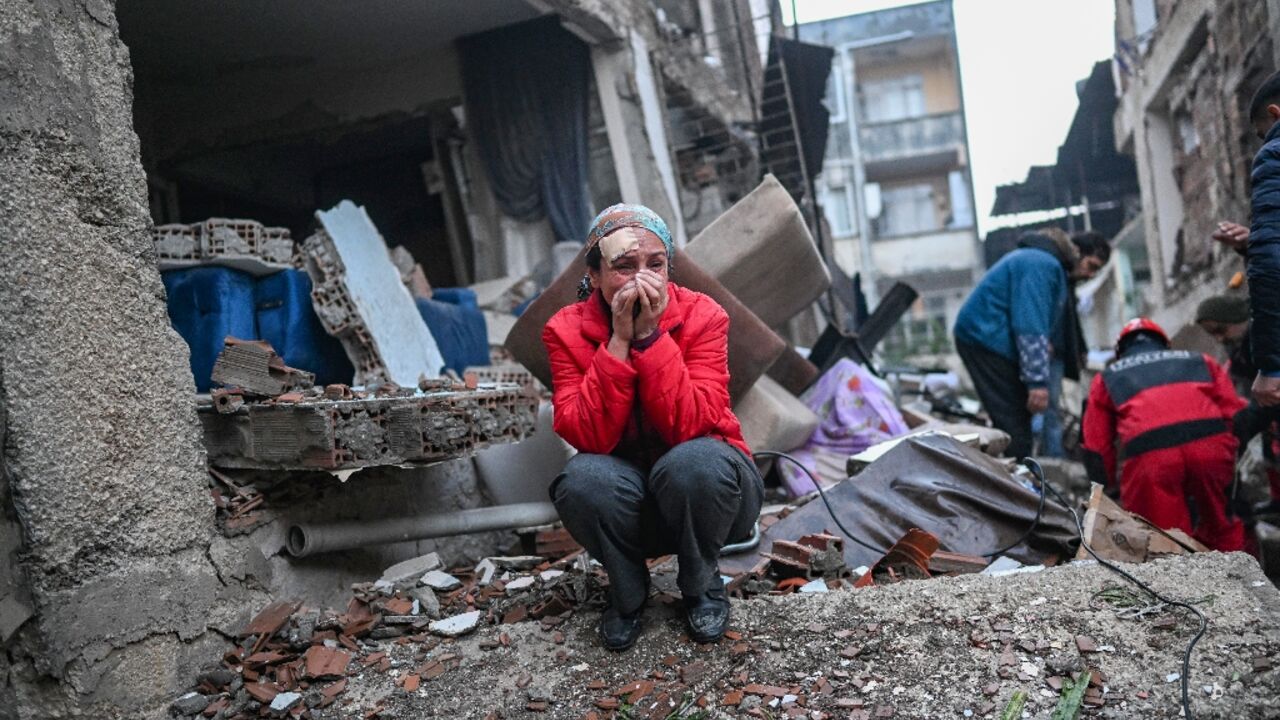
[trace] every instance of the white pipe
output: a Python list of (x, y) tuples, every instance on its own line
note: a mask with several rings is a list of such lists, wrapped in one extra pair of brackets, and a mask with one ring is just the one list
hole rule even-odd
[(295, 557), (304, 557), (315, 554), (381, 544), (551, 524), (559, 520), (554, 506), (548, 502), (535, 502), (486, 507), (439, 514), (368, 521), (343, 522), (320, 525), (297, 524), (290, 527), (287, 534), (287, 550)]

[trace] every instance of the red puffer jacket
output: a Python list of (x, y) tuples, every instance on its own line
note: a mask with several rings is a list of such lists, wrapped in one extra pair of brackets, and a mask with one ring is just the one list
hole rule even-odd
[(728, 392), (727, 336), (729, 320), (725, 311), (709, 296), (668, 283), (669, 304), (659, 323), (659, 338), (643, 351), (631, 350), (625, 363), (607, 352), (611, 318), (598, 290), (585, 300), (563, 308), (545, 326), (542, 337), (548, 351), (553, 377), (554, 431), (581, 452), (617, 455), (647, 468), (673, 446), (705, 435), (723, 440), (751, 456), (739, 422), (731, 410)]

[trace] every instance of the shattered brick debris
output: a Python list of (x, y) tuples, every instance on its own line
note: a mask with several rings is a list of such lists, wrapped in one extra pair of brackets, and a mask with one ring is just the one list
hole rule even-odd
[[(439, 558), (433, 553), (390, 566), (377, 582), (356, 584), (345, 612), (317, 612), (292, 599), (268, 604), (236, 633), (236, 644), (223, 655), (220, 665), (200, 674), (193, 689), (172, 701), (169, 711), (180, 717), (252, 718), (260, 716), (310, 718), (341, 699), (351, 678), (371, 673), (396, 675), (395, 684), (408, 694), (461, 666), (462, 655), (449, 651), (450, 643), (484, 625), (536, 621), (548, 633), (569, 618), (578, 606), (601, 604), (605, 577), (600, 565), (575, 563), (578, 553), (553, 561), (527, 556), (486, 558), (476, 569), (456, 568), (445, 574), (435, 569)], [(418, 647), (418, 664), (407, 670), (395, 670), (389, 648), (408, 644)], [(550, 704), (555, 701), (546, 689), (534, 687), (528, 689), (529, 702)], [(425, 583), (437, 573), (455, 580), (434, 590)], [(488, 567), (497, 573), (486, 588), (480, 584), (480, 574)], [(511, 644), (507, 633), (500, 633), (490, 649)], [(564, 635), (556, 631), (555, 643), (564, 643)]]
[[(237, 389), (241, 395), (254, 395), (264, 397), (275, 397), (293, 391), (308, 391), (314, 386), (315, 374), (287, 366), (269, 343), (227, 337), (224, 341), (224, 348), (216, 360), (212, 372), (212, 380), (229, 388)], [(225, 407), (218, 399), (227, 398), (230, 393), (222, 393), (213, 399), (219, 412), (230, 413), (239, 408)]]
[(266, 497), (252, 485), (241, 485), (232, 478), (211, 467), (209, 470), (211, 481), (210, 493), (217, 513), (217, 524), (225, 534), (233, 535), (248, 531), (267, 520), (262, 512)]
[(288, 229), (281, 227), (267, 227), (256, 221), (244, 219), (211, 218), (199, 223), (189, 224), (168, 224), (155, 227), (152, 232), (153, 244), (162, 269), (189, 266), (205, 262), (228, 265), (251, 271), (260, 268), (264, 271), (272, 271), (296, 265), (298, 261), (296, 246)]
[[(491, 443), (514, 442), (531, 435), (535, 424), (538, 402), (513, 385), (477, 385), (475, 390), (464, 389), (446, 389), (421, 392), (385, 384), (371, 391), (336, 390), (335, 386), (278, 396), (271, 402), (248, 403), (234, 412), (218, 412), (212, 404), (197, 406), (211, 465), (233, 468), (346, 470), (366, 467), (430, 462), (465, 456)], [(350, 399), (328, 399), (348, 394)]]
[(839, 578), (849, 575), (849, 570), (844, 561), (844, 539), (826, 533), (803, 536), (796, 541), (775, 540), (772, 545), (772, 552), (762, 554), (771, 561), (770, 568), (775, 576), (781, 578), (802, 578), (810, 580), (817, 578)]

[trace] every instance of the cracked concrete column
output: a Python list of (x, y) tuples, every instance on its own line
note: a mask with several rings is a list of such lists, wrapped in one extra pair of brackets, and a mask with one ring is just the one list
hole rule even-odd
[(1, 474), (7, 486), (0, 526), (10, 517), (20, 532), (0, 531), (0, 558), (17, 557), (19, 568), (0, 562), (8, 578), (20, 577), (34, 613), (7, 639), (0, 660), (0, 717), (47, 717), (71, 713), (105, 717), (157, 717), (190, 672), (185, 659), (206, 651), (188, 643), (204, 636), (208, 615), (221, 588), (206, 553), (213, 526), (186, 347), (170, 327), (149, 237), (145, 182), (131, 116), (131, 68), (110, 0), (0, 3), (0, 207), (0, 400), (4, 442)]
[(631, 31), (626, 41), (591, 45), (591, 55), (597, 88), (623, 202), (645, 204), (666, 220), (678, 245), (682, 247), (685, 241), (683, 219), (673, 161), (666, 136), (665, 115), (658, 86), (660, 81), (651, 62), (645, 41), (639, 33)]

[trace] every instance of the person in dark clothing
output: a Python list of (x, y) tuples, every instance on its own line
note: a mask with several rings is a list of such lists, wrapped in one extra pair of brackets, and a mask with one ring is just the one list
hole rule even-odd
[(1211, 548), (1224, 551), (1244, 550), (1246, 541), (1243, 523), (1228, 511), (1228, 491), (1234, 476), (1237, 442), (1231, 427), (1232, 417), (1245, 403), (1236, 395), (1228, 375), (1210, 356), (1170, 349), (1167, 336), (1157, 324), (1143, 317), (1127, 322), (1116, 341), (1117, 360), (1092, 381), (1083, 428), (1086, 466), (1092, 481), (1114, 488), (1118, 463), (1123, 462), (1119, 486), (1121, 505), (1163, 529), (1179, 528)]
[(1049, 399), (1050, 362), (1055, 353), (1064, 353), (1068, 343), (1068, 326), (1075, 332), (1073, 316), (1069, 317), (1070, 278), (1090, 278), (1105, 264), (1108, 253), (1083, 256), (1063, 231), (1052, 228), (1024, 235), (1018, 246), (989, 269), (961, 308), (954, 329), (957, 351), (993, 424), (1011, 435), (1012, 441), (1006, 453), (1016, 457), (1028, 456), (1032, 450), (1031, 417), (1047, 408)]
[[(1227, 369), (1238, 394), (1247, 400), (1250, 396), (1252, 383), (1258, 374), (1251, 357), (1249, 306), (1248, 297), (1223, 295), (1206, 299), (1197, 308), (1196, 323), (1222, 344), (1229, 357)], [(1279, 414), (1275, 408), (1262, 408), (1252, 401), (1249, 406), (1237, 414), (1233, 421), (1233, 428), (1242, 449), (1256, 434), (1263, 433), (1262, 447), (1271, 498), (1252, 509), (1256, 515), (1268, 515), (1280, 513), (1280, 471), (1275, 460), (1280, 454), (1280, 426), (1276, 421)]]
[(1280, 72), (1270, 76), (1256, 92), (1250, 104), (1249, 117), (1257, 134), (1265, 143), (1254, 158), (1252, 169), (1251, 223), (1247, 244), (1247, 270), (1250, 292), (1252, 358), (1258, 370), (1252, 386), (1252, 394), (1259, 406), (1268, 407), (1280, 405)]

